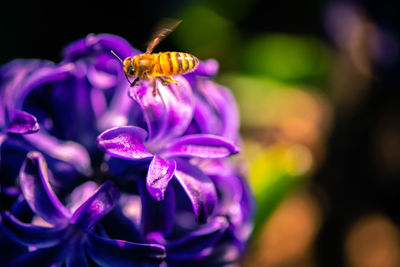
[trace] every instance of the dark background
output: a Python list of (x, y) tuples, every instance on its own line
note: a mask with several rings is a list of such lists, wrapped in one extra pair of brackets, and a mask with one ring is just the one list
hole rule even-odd
[[(398, 61), (388, 66), (374, 66), (375, 78), (369, 83), (367, 92), (360, 101), (359, 105), (350, 112), (342, 112), (338, 106), (334, 106), (335, 119), (327, 147), (327, 155), (323, 164), (317, 170), (311, 181), (325, 190), (327, 200), (321, 201), (324, 214), (323, 224), (315, 245), (316, 260), (317, 266), (345, 266), (343, 255), (343, 243), (347, 226), (364, 213), (377, 211), (390, 217), (396, 225), (400, 225), (400, 79), (399, 65)], [(63, 46), (90, 33), (111, 33), (123, 36), (134, 46), (142, 50), (154, 27), (161, 17), (175, 17), (192, 1), (99, 1), (90, 3), (83, 1), (5, 1), (1, 4), (0, 27), (0, 63), (3, 64), (15, 58), (35, 58), (48, 59), (56, 62), (61, 59), (60, 53)], [(211, 1), (205, 3), (224, 16), (233, 20), (236, 28), (245, 39), (262, 32), (277, 32), (312, 35), (332, 45), (331, 41), (324, 29), (322, 19), (328, 1), (298, 1), (280, 0), (268, 1), (256, 0), (241, 10), (244, 1), (234, 1), (228, 5), (223, 0), (220, 4)], [(400, 13), (399, 2), (366, 1), (358, 3), (375, 23), (389, 30), (398, 38)], [(168, 38), (160, 46), (160, 50), (166, 47), (171, 50), (180, 48)], [(221, 72), (230, 70), (222, 68)]]

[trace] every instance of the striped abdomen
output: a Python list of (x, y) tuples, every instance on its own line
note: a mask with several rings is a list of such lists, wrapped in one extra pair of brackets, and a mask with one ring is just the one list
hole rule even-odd
[(157, 59), (157, 75), (161, 76), (165, 76), (181, 74), (193, 71), (197, 67), (199, 63), (198, 59), (194, 56), (190, 54), (186, 53), (176, 52), (163, 52), (157, 54), (158, 58)]

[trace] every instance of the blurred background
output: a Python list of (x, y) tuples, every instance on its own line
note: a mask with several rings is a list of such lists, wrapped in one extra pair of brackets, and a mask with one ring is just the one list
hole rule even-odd
[(153, 29), (163, 16), (184, 19), (178, 29), (157, 47), (157, 51), (182, 51), (192, 53), (201, 59), (216, 58), (221, 65), (216, 81), (231, 89), (236, 96), (241, 116), (241, 130), (244, 146), (240, 155), (248, 160), (249, 181), (254, 191), (258, 207), (254, 232), (247, 252), (242, 261), (242, 266), (354, 266), (371, 267), (400, 266), (400, 83), (399, 2), (371, 1), (274, 0), (270, 1), (255, 0), (155, 1), (99, 1), (95, 2), (53, 1), (14, 1), (2, 2), (0, 21), (0, 63), (3, 64), (15, 58), (41, 58), (59, 62), (63, 45), (92, 33), (111, 33), (123, 36), (134, 46), (143, 51)]

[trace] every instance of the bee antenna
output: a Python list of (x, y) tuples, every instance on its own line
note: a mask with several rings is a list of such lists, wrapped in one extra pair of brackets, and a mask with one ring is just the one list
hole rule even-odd
[(123, 64), (123, 62), (121, 58), (112, 50), (109, 51)]
[[(123, 60), (112, 50), (109, 51), (122, 63), (120, 64), (123, 64)], [(124, 73), (127, 80), (132, 87), (133, 87), (134, 84), (131, 82), (126, 74), (127, 73)]]

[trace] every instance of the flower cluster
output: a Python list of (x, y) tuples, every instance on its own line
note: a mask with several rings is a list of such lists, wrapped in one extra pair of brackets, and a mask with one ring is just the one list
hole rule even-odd
[(152, 95), (152, 85), (142, 82), (131, 88), (125, 79), (120, 62), (113, 57), (109, 50), (115, 51), (122, 57), (133, 56), (139, 53), (120, 37), (106, 34), (88, 36), (65, 47), (62, 61), (58, 64), (41, 60), (15, 60), (0, 68), (0, 142), (1, 146), (0, 173), (0, 262), (13, 266), (48, 266), (52, 265), (81, 266), (187, 266), (187, 264), (220, 266), (237, 262), (251, 231), (254, 210), (252, 196), (243, 177), (240, 159), (229, 156), (237, 153), (240, 142), (237, 108), (230, 91), (209, 80), (218, 72), (218, 64), (213, 60), (203, 61), (195, 71), (184, 76), (177, 76), (178, 85), (165, 86), (157, 83), (159, 94)]

